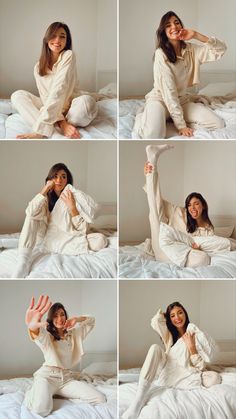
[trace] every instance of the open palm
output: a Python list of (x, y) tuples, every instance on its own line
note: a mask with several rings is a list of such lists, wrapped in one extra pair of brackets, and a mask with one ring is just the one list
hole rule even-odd
[(48, 296), (41, 295), (38, 300), (37, 304), (35, 306), (35, 301), (34, 297), (32, 297), (30, 305), (26, 312), (25, 318), (25, 322), (29, 329), (34, 330), (36, 330), (47, 325), (47, 322), (42, 322), (42, 318), (47, 311), (48, 311), (52, 304), (49, 300)]

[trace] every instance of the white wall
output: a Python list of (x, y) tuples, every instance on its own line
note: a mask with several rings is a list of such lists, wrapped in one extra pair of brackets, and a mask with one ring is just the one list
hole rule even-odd
[(33, 76), (33, 68), (40, 55), (42, 39), (47, 28), (53, 21), (62, 21), (68, 24), (72, 34), (73, 48), (76, 54), (79, 79), (81, 88), (85, 90), (95, 91), (96, 85), (96, 74), (99, 69), (116, 70), (116, 61), (114, 57), (116, 53), (116, 11), (113, 5), (117, 0), (111, 0), (111, 5), (105, 8), (105, 0), (70, 0), (66, 2), (62, 0), (57, 0), (56, 4), (45, 0), (39, 2), (30, 0), (0, 0), (0, 50), (1, 54), (0, 69), (0, 95), (8, 96), (14, 91), (20, 89), (26, 89), (36, 94), (37, 92)]
[(236, 329), (235, 325), (236, 311), (236, 282), (224, 280), (220, 281), (188, 281), (184, 280), (180, 281), (175, 280), (165, 281), (120, 281), (119, 288), (120, 286), (119, 297), (120, 301), (119, 308), (120, 312), (119, 319), (119, 355), (121, 368), (140, 366), (144, 361), (147, 351), (151, 344), (156, 343), (162, 345), (158, 334), (151, 328), (150, 323), (151, 319), (160, 307), (164, 311), (171, 302), (178, 301), (185, 307), (189, 315), (190, 321), (198, 325), (200, 329), (206, 331), (214, 338), (218, 340), (225, 340), (234, 341), (236, 338)]
[(59, 301), (63, 303), (68, 312), (69, 317), (85, 314), (93, 315), (96, 319), (96, 325), (93, 331), (88, 336), (84, 342), (84, 346), (85, 352), (107, 352), (109, 357), (109, 352), (116, 352), (116, 327), (117, 323), (116, 314), (116, 281), (98, 281), (94, 280), (88, 281), (51, 281), (34, 281), (0, 281), (0, 304), (2, 324), (1, 329), (5, 341), (1, 340), (0, 374), (0, 378), (8, 376), (21, 376), (27, 374), (31, 374), (42, 365), (43, 359), (42, 351), (29, 339), (26, 326), (24, 322), (25, 313), (33, 294), (37, 299), (40, 294), (48, 294), (53, 302)]
[[(73, 174), (75, 187), (77, 187), (91, 195), (99, 202), (116, 202), (116, 142), (96, 141), (82, 142), (63, 141), (57, 142), (44, 141), (39, 142), (17, 141), (11, 142), (7, 141), (0, 144), (0, 153), (1, 157), (0, 172), (0, 178), (3, 180), (0, 184), (0, 233), (8, 233), (20, 231), (25, 217), (25, 209), (29, 201), (42, 189), (45, 179), (50, 168), (55, 163), (62, 162), (66, 164)], [(103, 159), (104, 154), (107, 159), (106, 171)]]
[[(202, 142), (196, 141), (174, 141), (169, 143), (174, 145), (174, 149), (168, 151), (161, 155), (158, 165), (161, 183), (162, 196), (169, 201), (182, 206), (187, 195), (193, 191), (202, 193), (209, 204), (209, 215), (236, 216), (236, 191), (235, 187), (236, 171), (235, 159), (236, 151), (236, 142), (222, 141), (206, 141)], [(129, 142), (123, 141), (120, 145), (120, 196), (119, 200), (120, 222), (120, 241), (141, 241), (150, 236), (147, 199), (142, 187), (144, 183), (143, 168), (146, 157), (145, 148), (148, 142), (142, 141), (133, 141)]]
[(184, 0), (177, 2), (174, 0), (166, 0), (165, 2), (158, 0), (148, 0), (148, 6), (146, 0), (120, 0), (120, 92), (121, 96), (145, 94), (153, 88), (153, 78), (152, 71), (153, 63), (152, 58), (155, 50), (156, 36), (155, 34), (161, 18), (168, 10), (172, 10), (178, 14), (185, 26), (198, 30), (207, 35), (214, 35), (226, 41), (228, 48), (227, 53), (220, 62), (214, 63), (203, 67), (203, 69), (230, 70), (235, 70), (236, 66), (236, 53), (235, 49), (236, 27), (234, 23), (236, 5), (234, 0), (227, 0), (216, 6), (215, 0)]

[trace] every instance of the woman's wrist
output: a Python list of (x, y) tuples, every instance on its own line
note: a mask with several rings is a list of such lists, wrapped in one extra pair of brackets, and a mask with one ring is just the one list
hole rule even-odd
[(189, 349), (191, 355), (195, 355), (198, 354), (197, 350), (195, 346), (191, 347)]
[(70, 214), (72, 218), (73, 217), (80, 215), (80, 214), (76, 207), (72, 207), (70, 210)]
[(209, 41), (209, 37), (206, 36), (196, 31), (194, 31), (194, 35), (193, 38), (201, 42), (206, 43)]

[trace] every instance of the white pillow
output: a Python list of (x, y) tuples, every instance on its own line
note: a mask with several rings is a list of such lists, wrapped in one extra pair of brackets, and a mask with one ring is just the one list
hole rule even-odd
[(117, 227), (117, 216), (113, 214), (114, 215), (110, 214), (111, 215), (101, 215), (96, 218), (93, 225), (98, 228), (106, 228), (108, 227), (116, 229)]
[(110, 83), (104, 87), (100, 89), (98, 93), (106, 95), (112, 97), (116, 97), (117, 95), (117, 84), (115, 83)]
[(117, 362), (115, 361), (111, 361), (107, 362), (95, 362), (91, 364), (82, 370), (82, 373), (85, 373), (91, 375), (101, 375), (112, 376), (117, 375)]
[(10, 99), (1, 99), (0, 102), (0, 113), (4, 114), (9, 115), (14, 112), (13, 111), (11, 101)]
[(236, 82), (223, 82), (219, 83), (210, 83), (206, 86), (203, 88), (199, 90), (198, 94), (200, 94), (208, 96), (222, 96), (234, 93), (236, 93)]
[(222, 237), (229, 238), (232, 236), (235, 226), (223, 226), (219, 227), (214, 227), (214, 231), (215, 235)]

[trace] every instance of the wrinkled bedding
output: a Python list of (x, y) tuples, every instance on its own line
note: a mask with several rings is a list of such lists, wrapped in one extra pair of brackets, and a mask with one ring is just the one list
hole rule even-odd
[[(109, 244), (108, 247), (96, 252), (89, 251), (89, 253), (76, 256), (72, 256), (57, 254), (42, 253), (39, 249), (34, 249), (30, 271), (30, 272), (27, 278), (53, 278), (51, 279), (61, 278), (116, 278), (117, 274), (117, 235), (114, 234), (108, 237)], [(17, 259), (19, 233), (15, 234), (6, 235), (0, 235), (0, 278), (11, 278)]]
[[(228, 367), (221, 371), (222, 383), (208, 388), (199, 388), (191, 390), (186, 390), (155, 386), (155, 382), (149, 394), (149, 400), (147, 404), (142, 410), (139, 419), (205, 419), (234, 419), (236, 416), (236, 400), (235, 396), (236, 380), (236, 368)], [(120, 381), (125, 383), (120, 386), (119, 393), (119, 403), (120, 417), (128, 407), (135, 395), (140, 368), (120, 371)]]
[(211, 265), (194, 268), (178, 267), (174, 263), (160, 262), (156, 261), (154, 257), (145, 252), (145, 243), (135, 246), (121, 246), (119, 252), (119, 277), (122, 278), (177, 278), (236, 278), (236, 251), (216, 254), (211, 259)]
[[(104, 99), (98, 102), (98, 115), (88, 127), (78, 129), (82, 138), (89, 139), (113, 139), (117, 138), (117, 101), (115, 97), (111, 99)], [(24, 134), (29, 132), (29, 128), (25, 124), (21, 116), (17, 113), (10, 114), (11, 108), (9, 100), (6, 108), (6, 100), (0, 100), (0, 139), (15, 139), (18, 134)], [(62, 140), (67, 138), (58, 131), (52, 135), (52, 139)], [(9, 111), (9, 114), (5, 113)]]
[[(194, 135), (192, 139), (236, 139), (236, 101), (231, 103), (232, 107), (228, 107), (227, 104), (220, 106), (213, 111), (225, 121), (225, 127), (211, 131), (204, 129), (198, 129), (194, 131)], [(124, 139), (128, 139), (135, 138), (132, 134), (135, 118), (137, 111), (144, 106), (144, 99), (128, 99), (120, 101), (119, 108), (119, 138)], [(167, 134), (166, 138), (179, 139), (183, 140), (184, 136), (179, 136), (177, 131), (173, 123), (169, 122), (167, 124)]]
[[(107, 399), (106, 403), (94, 406), (88, 404), (84, 402), (77, 402), (60, 398), (55, 398), (54, 401), (53, 412), (47, 418), (63, 419), (65, 418), (76, 419), (80, 418), (87, 419), (115, 419), (117, 407), (116, 396), (117, 388), (116, 383), (116, 379), (112, 379), (104, 380), (100, 379), (93, 383), (99, 391), (103, 392)], [(39, 418), (39, 416), (31, 412), (24, 406), (23, 402), (25, 393), (32, 384), (32, 378), (17, 378), (9, 380), (0, 380), (0, 419), (34, 419)]]

